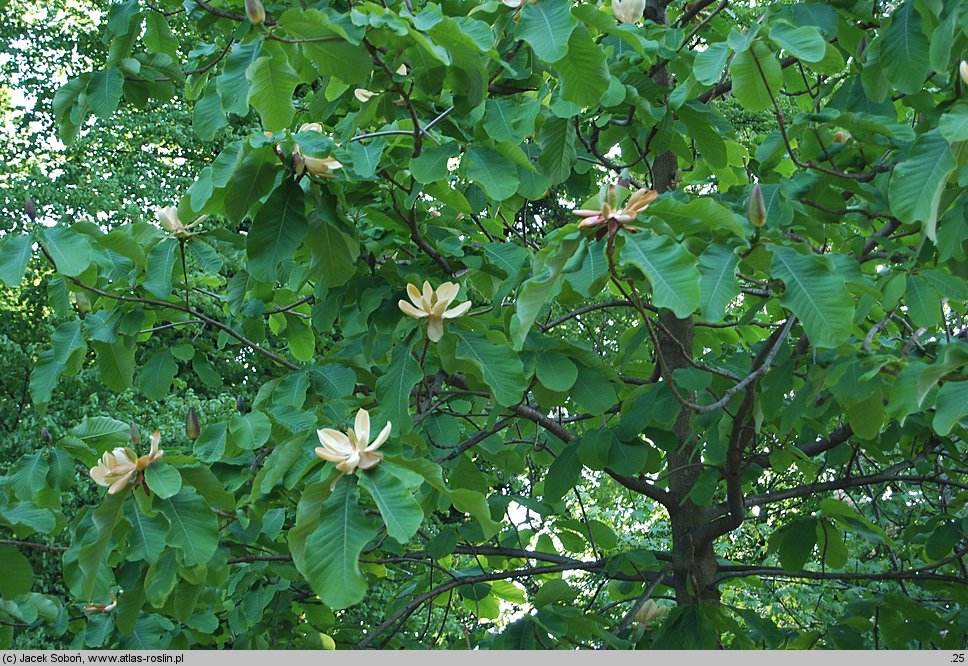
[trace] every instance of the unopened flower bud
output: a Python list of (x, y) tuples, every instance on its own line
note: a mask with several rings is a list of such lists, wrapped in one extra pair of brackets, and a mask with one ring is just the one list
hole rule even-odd
[(867, 46), (867, 40), (866, 36), (862, 36), (858, 43), (856, 51), (856, 59), (858, 62), (862, 60), (863, 55), (866, 50)]
[(25, 200), (24, 205), (25, 211), (27, 215), (31, 222), (35, 221), (37, 214), (36, 206), (35, 205), (31, 198), (27, 197)]
[(242, 396), (238, 396), (236, 401), (236, 405), (237, 411), (241, 414), (245, 414), (247, 410), (245, 401)]
[(86, 292), (81, 291), (75, 293), (75, 299), (77, 311), (81, 314), (86, 314), (90, 312), (92, 308), (92, 304), (89, 297)]
[(132, 444), (136, 446), (140, 445), (141, 441), (141, 437), (140, 432), (136, 424), (132, 423), (130, 426), (130, 440)]
[(246, 14), (250, 21), (254, 25), (260, 25), (265, 21), (266, 15), (264, 7), (260, 0), (245, 0), (245, 6)]
[(47, 443), (51, 442), (52, 438), (50, 432), (45, 426), (41, 431), (41, 435), (43, 442)]
[(197, 440), (200, 435), (200, 425), (196, 410), (192, 407), (190, 407), (186, 417), (186, 434), (189, 440), (193, 441)]
[(615, 17), (620, 23), (635, 23), (642, 18), (645, 8), (645, 0), (612, 0), (612, 10)]
[(843, 130), (838, 130), (834, 135), (834, 141), (838, 143), (844, 143), (850, 138), (850, 134)]
[(968, 84), (968, 62), (964, 61), (960, 61), (959, 70), (960, 76), (962, 80), (965, 84)]
[(759, 183), (755, 183), (753, 187), (748, 200), (747, 213), (748, 219), (753, 226), (758, 227), (762, 227), (765, 223), (767, 214), (764, 197)]

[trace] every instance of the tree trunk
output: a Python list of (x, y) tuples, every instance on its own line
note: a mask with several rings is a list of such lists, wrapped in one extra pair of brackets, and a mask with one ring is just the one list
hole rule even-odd
[[(673, 430), (680, 445), (667, 454), (669, 477), (669, 489), (673, 502), (669, 512), (673, 538), (673, 577), (677, 603), (690, 603), (706, 600), (718, 600), (719, 594), (714, 581), (718, 568), (711, 542), (696, 549), (692, 533), (705, 523), (704, 508), (686, 499), (701, 474), (701, 440), (693, 434), (691, 426), (692, 412), (683, 406), (675, 422)], [(677, 369), (690, 367), (695, 323), (692, 318), (680, 319), (670, 312), (664, 311), (659, 316), (660, 327), (658, 333), (659, 348), (655, 352), (662, 355), (668, 373), (662, 380), (671, 384), (673, 380), (671, 374)], [(676, 185), (677, 158), (670, 151), (654, 158), (652, 165), (653, 180), (652, 187), (660, 193), (674, 189)], [(666, 7), (670, 0), (649, 0), (646, 10), (646, 17), (660, 23), (667, 23)], [(655, 73), (654, 80), (657, 84), (671, 89), (674, 85), (670, 74), (664, 67)]]

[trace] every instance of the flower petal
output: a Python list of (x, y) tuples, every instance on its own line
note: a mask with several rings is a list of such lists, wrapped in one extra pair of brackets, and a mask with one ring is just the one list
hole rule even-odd
[(407, 288), (407, 292), (409, 297), (415, 306), (420, 308), (422, 304), (422, 298), (420, 290), (414, 284), (408, 283)]
[(454, 300), (459, 292), (460, 286), (454, 283), (446, 282), (437, 289), (437, 305), (444, 304), (444, 310)]
[(316, 447), (315, 452), (317, 456), (326, 461), (336, 463), (342, 462), (346, 457), (346, 455), (334, 452), (324, 447)]
[(348, 456), (353, 450), (351, 444), (347, 435), (338, 431), (333, 429), (325, 428), (316, 431), (321, 444), (330, 451), (336, 454), (341, 453)]
[(422, 308), (428, 311), (431, 309), (434, 293), (429, 281), (425, 281), (423, 285), (422, 294)]
[(452, 319), (463, 315), (472, 305), (471, 301), (466, 301), (449, 310), (445, 311), (442, 315), (442, 318), (447, 319)]
[(90, 469), (89, 473), (92, 480), (98, 485), (107, 487), (112, 484), (106, 479), (109, 473), (108, 469), (100, 465)]
[(134, 472), (134, 468), (132, 470), (120, 477), (108, 490), (108, 494), (114, 495), (125, 487), (129, 483), (130, 479)]
[(428, 326), (427, 330), (428, 338), (433, 342), (437, 342), (442, 338), (443, 332), (443, 319), (439, 316), (433, 315), (428, 318)]
[(356, 414), (354, 428), (356, 435), (358, 448), (365, 448), (369, 440), (370, 430), (370, 418), (367, 410), (360, 408)]
[(399, 308), (407, 315), (412, 317), (419, 318), (427, 317), (428, 313), (416, 308), (406, 301), (401, 299), (398, 303)]
[(366, 447), (364, 451), (368, 453), (375, 451), (386, 442), (390, 434), (392, 424), (388, 421), (376, 438), (373, 443)]
[(358, 465), (359, 469), (368, 470), (376, 466), (383, 458), (383, 454), (378, 452), (364, 452), (361, 456), (360, 461)]

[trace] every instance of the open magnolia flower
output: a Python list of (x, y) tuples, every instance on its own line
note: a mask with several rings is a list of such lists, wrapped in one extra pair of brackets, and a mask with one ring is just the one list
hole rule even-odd
[[(307, 172), (313, 175), (325, 178), (332, 178), (336, 176), (331, 172), (341, 169), (343, 165), (331, 156), (324, 158), (316, 158), (303, 155), (298, 145), (293, 148), (293, 165), (297, 175)], [(302, 127), (299, 131), (303, 131)]]
[(641, 639), (645, 632), (648, 625), (654, 621), (662, 617), (667, 611), (669, 607), (659, 606), (654, 600), (649, 599), (639, 608), (634, 617), (636, 624), (632, 636), (636, 642)]
[(156, 215), (162, 227), (177, 238), (186, 238), (192, 235), (189, 231), (198, 225), (206, 219), (208, 215), (203, 215), (187, 226), (180, 221), (177, 211), (177, 207), (173, 206), (156, 208)]
[(613, 234), (621, 227), (633, 233), (639, 231), (628, 224), (636, 219), (638, 215), (659, 196), (656, 191), (643, 188), (638, 190), (632, 194), (621, 209), (617, 208), (616, 186), (610, 183), (606, 199), (600, 210), (580, 209), (573, 211), (575, 215), (584, 218), (579, 224), (579, 228), (587, 228), (607, 225), (608, 231)]
[[(370, 418), (367, 410), (361, 408), (356, 414), (354, 428), (345, 433), (327, 427), (316, 431), (322, 446), (315, 448), (315, 454), (324, 460), (335, 463), (337, 469), (341, 472), (341, 476), (345, 474), (352, 475), (357, 468), (367, 470), (376, 466), (382, 460), (383, 454), (376, 451), (388, 439), (391, 429), (391, 423), (387, 422), (374, 441), (369, 444), (370, 430)], [(338, 476), (333, 485), (339, 480)]]
[(119, 447), (110, 452), (105, 452), (100, 462), (90, 470), (90, 477), (99, 485), (108, 487), (108, 494), (115, 494), (127, 486), (136, 474), (141, 481), (145, 469), (163, 457), (164, 451), (159, 449), (161, 433), (157, 429), (150, 438), (151, 447), (149, 454), (139, 457), (132, 449), (125, 447)]
[(472, 306), (470, 301), (465, 302), (449, 310), (447, 309), (456, 297), (460, 288), (458, 284), (446, 282), (439, 286), (435, 292), (428, 281), (424, 281), (422, 293), (414, 284), (408, 284), (407, 291), (412, 304), (402, 299), (398, 303), (401, 310), (407, 315), (417, 318), (427, 318), (428, 322), (427, 334), (429, 339), (434, 342), (438, 342), (443, 334), (443, 320), (456, 318), (465, 313)]

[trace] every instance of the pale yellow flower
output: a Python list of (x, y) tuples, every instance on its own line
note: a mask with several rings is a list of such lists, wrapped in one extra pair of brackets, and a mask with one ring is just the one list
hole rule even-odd
[(206, 219), (208, 215), (203, 215), (197, 219), (190, 225), (184, 225), (179, 218), (176, 206), (156, 208), (156, 214), (159, 222), (164, 229), (177, 238), (186, 238), (192, 235), (189, 231), (198, 225)]
[(645, 0), (612, 0), (612, 11), (617, 20), (621, 23), (635, 23), (642, 18), (646, 4)]
[(659, 196), (655, 190), (640, 189), (633, 193), (626, 202), (623, 208), (618, 209), (615, 202), (616, 196), (614, 183), (609, 187), (607, 197), (600, 210), (579, 209), (572, 212), (576, 215), (585, 219), (579, 224), (579, 228), (588, 228), (608, 224), (611, 230), (616, 230), (621, 227), (633, 232), (638, 231), (627, 224), (634, 221), (641, 212)]
[[(391, 429), (391, 423), (387, 422), (374, 441), (369, 444), (370, 430), (370, 418), (367, 410), (361, 408), (356, 414), (354, 428), (349, 430), (345, 434), (334, 429), (326, 428), (316, 431), (322, 446), (315, 448), (315, 454), (324, 460), (335, 463), (338, 470), (343, 474), (353, 475), (357, 468), (367, 470), (373, 468), (382, 460), (383, 454), (376, 451), (388, 440)], [(340, 476), (333, 482), (334, 486)]]
[(364, 103), (368, 101), (373, 97), (378, 94), (374, 92), (366, 89), (358, 88), (354, 90), (354, 95), (358, 101)]
[(332, 178), (336, 176), (331, 172), (340, 169), (344, 166), (331, 156), (324, 158), (316, 158), (303, 155), (298, 145), (293, 148), (293, 164), (297, 175), (307, 172), (313, 175), (325, 178)]
[(90, 470), (90, 477), (99, 485), (108, 487), (108, 494), (115, 494), (127, 486), (133, 476), (143, 472), (147, 467), (161, 459), (165, 452), (159, 449), (161, 432), (156, 430), (150, 438), (151, 447), (149, 454), (139, 457), (132, 449), (125, 447), (119, 447), (110, 452), (105, 452), (98, 464)]
[(635, 627), (632, 633), (633, 640), (637, 642), (642, 638), (649, 624), (663, 616), (667, 611), (669, 607), (657, 605), (653, 600), (649, 599), (641, 606), (634, 616), (635, 622)]
[(323, 129), (320, 123), (303, 123), (299, 128), (297, 133), (312, 131), (322, 133)]
[(446, 282), (439, 286), (435, 292), (428, 281), (424, 281), (422, 293), (414, 284), (408, 284), (407, 289), (408, 294), (413, 304), (401, 299), (398, 303), (399, 308), (409, 316), (417, 318), (427, 318), (428, 322), (427, 334), (429, 339), (434, 342), (439, 341), (443, 334), (443, 320), (456, 318), (465, 313), (471, 307), (471, 302), (467, 301), (449, 310), (447, 309), (456, 297), (460, 288), (458, 284)]

